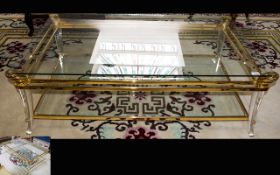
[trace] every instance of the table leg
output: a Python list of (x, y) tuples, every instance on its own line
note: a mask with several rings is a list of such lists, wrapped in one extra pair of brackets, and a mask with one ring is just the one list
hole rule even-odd
[(62, 33), (62, 29), (58, 29), (57, 34), (56, 32), (55, 39), (57, 48), (57, 52), (59, 57), (59, 61), (61, 70), (63, 70), (63, 55), (64, 57), (63, 48), (63, 42)]
[(26, 133), (27, 135), (31, 135), (32, 133), (32, 126), (33, 110), (33, 101), (32, 94), (31, 90), (25, 89), (18, 89), (18, 93), (19, 93), (23, 104), (25, 113), (25, 118), (26, 116), (25, 120), (27, 123), (27, 128)]
[(32, 20), (32, 16), (31, 13), (25, 13), (25, 17), (24, 15), (25, 19), (25, 22), (29, 29), (29, 31), (28, 35), (31, 36), (33, 35), (34, 29)]
[(253, 92), (253, 93), (251, 97), (249, 111), (249, 136), (252, 137), (255, 135), (254, 130), (254, 126), (256, 123), (256, 121), (257, 113), (261, 104), (265, 92), (263, 91), (259, 92)]
[(229, 14), (231, 15), (231, 18), (230, 27), (232, 27), (232, 29), (235, 25), (236, 20), (238, 16), (238, 14), (233, 13)]
[(219, 68), (221, 59), (221, 54), (223, 47), (225, 39), (224, 33), (222, 28), (218, 30), (218, 37), (217, 44), (216, 55), (217, 59), (216, 63), (216, 67), (215, 71), (217, 72)]
[(193, 18), (194, 13), (189, 13), (189, 15), (188, 19), (191, 21)]
[(250, 20), (249, 15), (248, 13), (245, 13), (246, 19), (246, 24), (250, 24)]

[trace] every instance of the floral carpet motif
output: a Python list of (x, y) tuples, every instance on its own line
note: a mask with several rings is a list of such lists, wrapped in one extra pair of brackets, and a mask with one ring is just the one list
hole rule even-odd
[(280, 29), (280, 21), (272, 20), (268, 21), (252, 21), (248, 22), (242, 21), (237, 21), (235, 24), (235, 25), (237, 28), (246, 29), (263, 30)]
[(76, 120), (72, 120), (72, 126), (80, 128), (81, 131), (88, 132), (92, 133), (91, 138), (94, 139), (110, 139), (114, 138), (119, 139), (194, 139), (196, 134), (200, 132), (203, 128), (211, 126), (211, 123), (208, 121), (185, 122), (173, 121), (117, 121), (104, 121)]
[[(74, 115), (80, 111), (88, 110), (99, 116), (127, 116), (131, 115), (138, 116), (185, 116), (195, 111), (195, 113), (204, 113), (209, 116), (214, 116), (215, 106), (212, 102), (211, 98), (208, 97), (208, 93), (179, 93), (171, 92), (164, 96), (163, 97), (164, 92), (152, 93), (137, 92), (134, 94), (127, 92), (117, 92), (117, 95), (113, 96), (112, 92), (95, 92), (73, 91), (66, 106), (68, 109), (67, 115)], [(91, 138), (124, 138), (128, 139), (139, 138), (151, 139), (162, 138), (194, 138), (193, 133), (198, 133), (202, 128), (202, 126), (206, 127), (211, 126), (211, 122), (192, 122), (170, 121), (100, 121), (78, 120), (73, 120), (72, 126), (77, 127), (81, 127), (81, 130), (87, 132), (91, 132), (92, 134)]]
[(106, 91), (102, 92), (84, 91), (73, 91), (69, 99), (69, 103), (64, 106), (68, 108), (67, 115), (72, 115), (82, 110), (83, 111), (87, 110), (92, 111), (92, 115), (105, 116), (127, 116), (131, 115), (136, 116), (147, 116), (151, 115), (160, 116), (188, 116), (194, 111), (194, 113), (201, 113), (209, 114), (206, 116), (215, 116), (215, 112), (214, 110), (215, 106), (212, 102), (212, 99), (209, 97), (207, 92), (190, 92), (182, 93), (172, 92), (168, 93), (162, 92), (149, 92), (151, 93), (137, 92), (134, 93), (130, 92), (112, 92)]
[[(26, 28), (26, 23), (25, 25), (24, 19), (21, 18), (17, 19), (1, 19), (0, 17), (0, 29), (15, 28)], [(45, 18), (34, 18), (33, 20), (33, 24), (34, 28), (38, 28), (43, 26), (45, 23), (47, 19)]]
[[(260, 68), (267, 69), (265, 68), (274, 69), (277, 67), (280, 67), (280, 56), (278, 52), (276, 50), (271, 44), (264, 40), (256, 40), (252, 41), (248, 40), (243, 42), (245, 49), (246, 47), (254, 60), (255, 58), (255, 62)], [(226, 41), (223, 46), (222, 53), (221, 53), (224, 58), (228, 58), (233, 60), (237, 60), (239, 59), (231, 47), (230, 47), (228, 42)], [(199, 44), (207, 46), (214, 50), (215, 48), (216, 50), (217, 46), (216, 42), (212, 41), (197, 41), (193, 44)]]
[(32, 49), (36, 44), (37, 43), (33, 43), (28, 40), (21, 41), (19, 40), (15, 40), (4, 44), (5, 45), (0, 46), (0, 72), (6, 70), (9, 68), (19, 69), (25, 63), (25, 59), (24, 56), (29, 53), (30, 53)]
[[(3, 71), (7, 70), (9, 68), (17, 69), (21, 68), (24, 63), (26, 62), (25, 57), (30, 54), (31, 54), (32, 50), (37, 43), (38, 42), (31, 42), (31, 39), (18, 39), (20, 40), (15, 40), (9, 41), (1, 46), (0, 47), (0, 72)], [(57, 48), (54, 42), (49, 49), (44, 57), (45, 61), (46, 59), (55, 58), (57, 55), (57, 51), (56, 53)], [(81, 42), (80, 40), (64, 40), (63, 43), (64, 45), (75, 44)]]
[[(116, 115), (133, 113), (133, 110), (137, 110), (136, 106), (142, 106), (141, 109), (150, 109), (145, 112), (157, 111), (161, 116), (167, 116), (171, 113), (180, 116), (189, 111), (198, 109), (211, 115), (215, 114), (215, 104), (213, 99), (208, 96), (207, 92), (203, 93), (185, 93), (180, 95), (180, 99), (176, 93), (170, 93), (168, 101), (164, 109), (159, 106), (159, 101), (163, 102), (165, 100), (154, 98), (155, 95), (142, 92), (136, 93), (128, 99), (120, 97), (127, 97), (119, 92), (120, 104), (113, 103), (110, 97), (112, 92), (100, 92), (102, 93), (73, 91), (67, 102), (67, 106), (61, 106), (68, 110), (66, 114), (70, 115), (78, 111), (82, 108), (87, 108), (87, 110), (96, 111), (101, 114), (105, 115), (112, 112)], [(70, 123), (73, 129), (78, 129), (83, 132), (90, 133), (92, 139), (104, 139), (108, 138), (125, 139), (156, 139), (171, 138), (192, 139), (196, 138), (197, 134), (206, 127), (210, 127), (212, 122), (206, 121), (193, 122), (173, 121), (105, 121), (83, 120), (74, 120)], [(12, 39), (8, 40), (0, 46), (0, 72), (3, 72), (10, 68), (19, 69), (25, 62), (25, 56), (31, 52), (33, 47), (37, 44), (29, 39), (23, 39), (19, 37), (18, 39)], [(271, 44), (264, 40), (255, 40), (253, 41), (247, 41), (243, 43), (249, 50), (258, 65), (262, 68), (268, 67), (274, 69), (280, 66), (280, 57), (277, 51)], [(261, 30), (280, 29), (280, 21), (254, 21), (248, 24), (244, 21), (239, 21), (235, 24), (237, 28), (246, 29), (254, 29)], [(0, 19), (0, 29), (11, 28), (17, 29), (26, 27), (22, 20), (4, 19)], [(237, 59), (229, 47), (227, 42), (225, 42), (222, 54), (230, 59)], [(56, 47), (53, 43), (44, 59), (50, 59), (57, 56)], [(197, 41), (193, 44), (198, 44), (205, 45), (213, 49), (217, 49), (217, 44), (212, 41)], [(39, 27), (44, 24), (44, 19), (33, 19), (35, 26)], [(63, 44), (77, 44), (82, 43), (82, 40), (65, 40)], [(126, 100), (137, 101), (134, 106), (126, 106)], [(180, 108), (177, 107), (179, 103)]]

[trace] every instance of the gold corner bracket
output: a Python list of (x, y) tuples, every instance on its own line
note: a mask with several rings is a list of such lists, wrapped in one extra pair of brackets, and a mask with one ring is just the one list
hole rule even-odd
[(271, 71), (272, 72), (267, 72), (262, 75), (262, 76), (257, 79), (256, 84), (258, 88), (268, 88), (272, 87), (279, 78), (279, 74), (277, 72)]
[(8, 79), (16, 88), (20, 89), (24, 87), (25, 87), (31, 83), (31, 79), (27, 76), (26, 75), (22, 76), (20, 76), (12, 71), (13, 70), (7, 70), (5, 73), (5, 74)]

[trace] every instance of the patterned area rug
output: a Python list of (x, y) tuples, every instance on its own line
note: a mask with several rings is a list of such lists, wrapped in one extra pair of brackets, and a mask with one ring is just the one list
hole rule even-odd
[[(185, 93), (179, 94), (171, 93), (166, 95), (164, 100), (158, 99), (156, 94), (140, 92), (133, 94), (124, 94), (119, 92), (113, 96), (111, 92), (103, 92), (99, 93), (91, 92), (78, 92), (74, 91), (66, 96), (65, 104), (59, 107), (68, 115), (82, 111), (82, 108), (97, 112), (103, 116), (109, 113), (120, 114), (124, 112), (132, 113), (138, 110), (142, 110), (146, 108), (163, 116), (170, 112), (174, 114), (182, 115), (181, 113), (187, 112), (195, 110), (199, 110), (213, 116), (219, 107), (216, 99), (207, 93)], [(72, 120), (68, 126), (73, 130), (79, 130), (89, 135), (89, 138), (112, 138), (135, 139), (151, 139), (174, 138), (191, 139), (199, 137), (201, 131), (211, 127), (213, 122), (205, 121), (188, 122), (176, 121), (101, 121), (79, 120)], [(249, 24), (243, 20), (238, 20), (235, 25), (243, 32), (246, 39), (243, 43), (245, 47), (249, 49), (251, 54), (260, 68), (267, 69), (265, 68), (279, 70), (280, 64), (279, 46), (280, 36), (279, 30), (280, 28), (280, 21), (275, 20), (255, 21), (251, 20)], [(31, 38), (27, 36), (28, 31), (22, 19), (4, 18), (0, 20), (0, 73), (3, 77), (5, 71), (10, 68), (20, 68), (25, 62), (25, 55), (31, 52), (32, 48), (36, 45), (36, 42), (31, 42)], [(213, 50), (217, 47), (216, 42), (209, 40), (196, 40), (193, 44), (201, 45)], [(233, 60), (237, 59), (226, 41), (223, 50), (223, 56)], [(46, 62), (56, 56), (56, 47), (54, 43), (44, 58)], [(32, 21), (37, 29), (44, 25), (46, 19), (36, 18)], [(64, 45), (78, 45), (83, 43), (83, 40), (74, 40), (64, 40)], [(166, 101), (165, 109), (157, 110), (163, 101)], [(135, 101), (135, 106), (127, 106), (128, 102)], [(202, 21), (206, 22), (213, 22), (214, 19), (209, 18)], [(123, 100), (118, 105), (115, 100), (119, 98)]]

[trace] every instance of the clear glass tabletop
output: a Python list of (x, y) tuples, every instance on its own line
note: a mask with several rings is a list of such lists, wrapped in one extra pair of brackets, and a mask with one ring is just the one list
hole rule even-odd
[(126, 80), (130, 81), (137, 80), (141, 80), (157, 82), (170, 81), (250, 81), (257, 77), (263, 76), (264, 72), (257, 67), (247, 51), (243, 48), (241, 43), (242, 37), (236, 37), (234, 30), (230, 29), (228, 20), (224, 19), (216, 20), (212, 22), (194, 21), (189, 21), (181, 19), (170, 20), (165, 20), (152, 18), (146, 19), (124, 18), (118, 18), (114, 19), (112, 15), (108, 15), (108, 19), (80, 19), (60, 18), (56, 15), (51, 15), (51, 19), (47, 23), (46, 27), (35, 37), (33, 42), (37, 44), (24, 67), (20, 70), (14, 71), (18, 75), (22, 75), (27, 76), (32, 79), (47, 80), (62, 80), (99, 81), (104, 80), (113, 81)]

